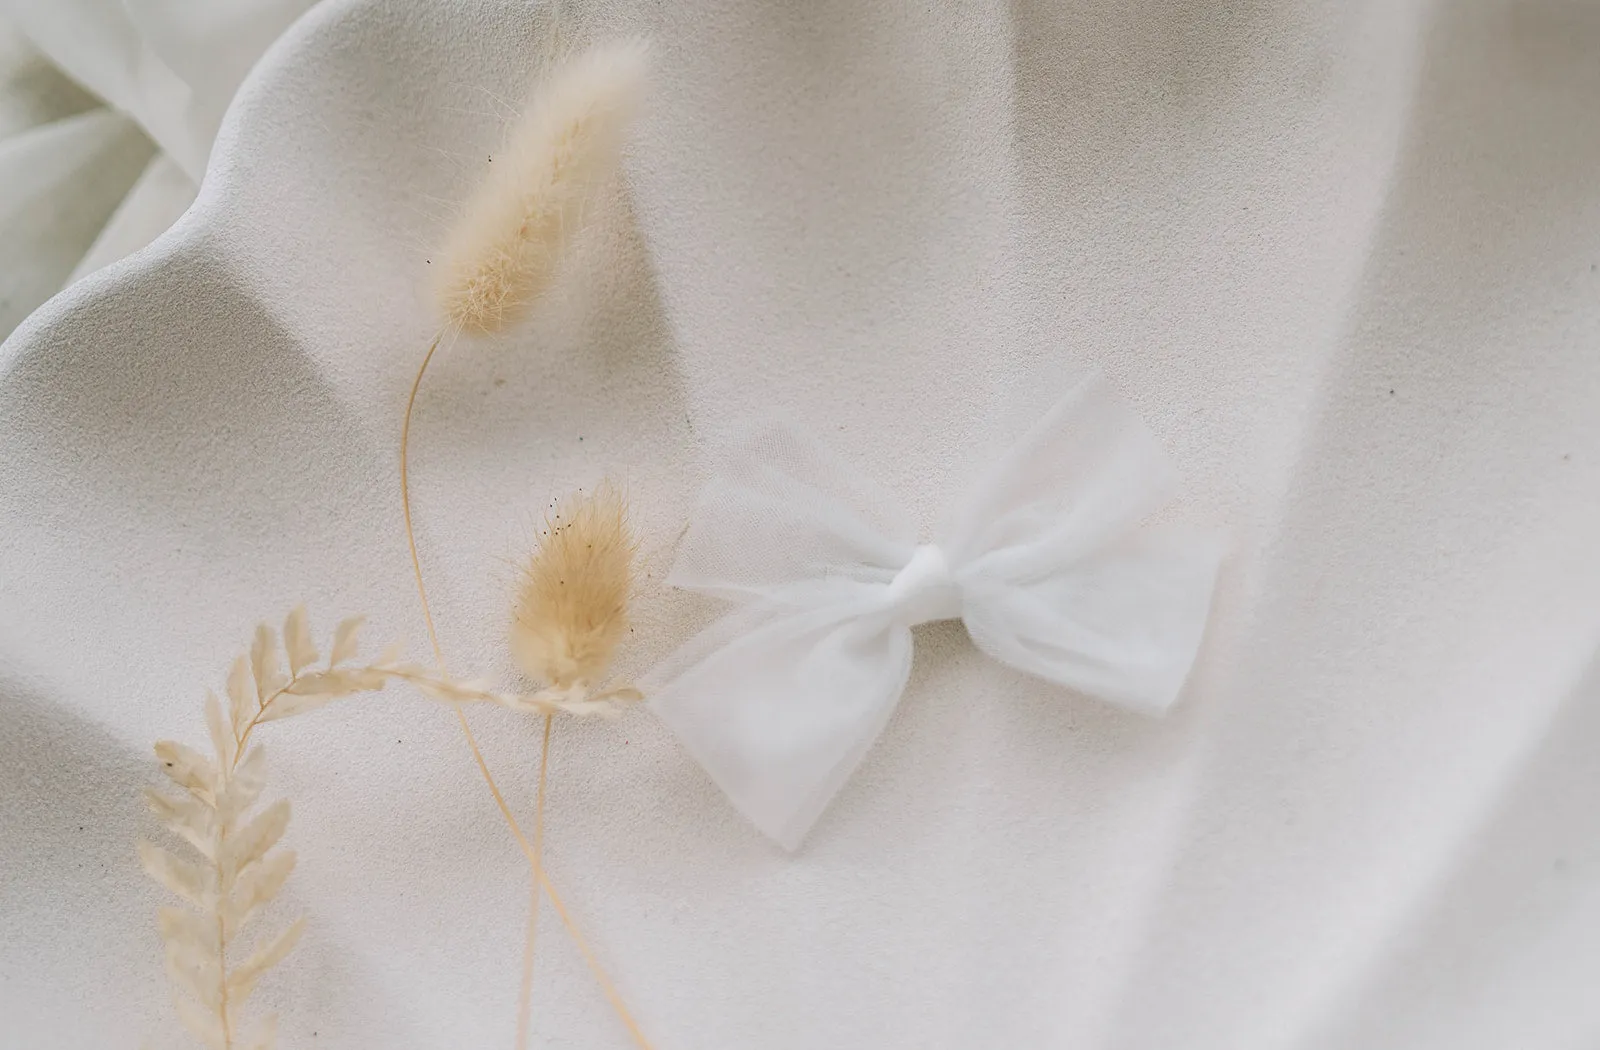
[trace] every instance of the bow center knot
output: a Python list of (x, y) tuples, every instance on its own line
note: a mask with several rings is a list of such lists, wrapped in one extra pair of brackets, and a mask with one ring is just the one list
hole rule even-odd
[(916, 548), (911, 559), (897, 574), (889, 585), (887, 599), (890, 606), (907, 626), (960, 617), (962, 607), (961, 594), (944, 553), (937, 545), (925, 544)]

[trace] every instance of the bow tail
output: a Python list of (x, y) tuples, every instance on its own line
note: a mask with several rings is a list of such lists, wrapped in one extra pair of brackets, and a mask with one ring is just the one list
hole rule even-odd
[(1147, 714), (1164, 714), (1180, 693), (1202, 640), (1224, 547), (1220, 535), (1157, 529), (1148, 530), (1072, 564), (1067, 570), (1041, 580), (1018, 582), (977, 578), (968, 583), (969, 602), (964, 618), (973, 642), (996, 659), (1047, 680)]
[(911, 666), (912, 640), (909, 629), (862, 615), (854, 605), (804, 611), (763, 603), (738, 610), (699, 635), (642, 682), (652, 708), (746, 818), (786, 849), (795, 849), (882, 732), (904, 688)]

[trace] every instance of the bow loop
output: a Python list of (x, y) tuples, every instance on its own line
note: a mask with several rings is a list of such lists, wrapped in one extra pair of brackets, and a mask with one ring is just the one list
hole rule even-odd
[(888, 583), (913, 554), (916, 533), (885, 493), (831, 451), (790, 425), (769, 424), (742, 434), (727, 452), (714, 478), (702, 491), (668, 583), (740, 602), (774, 599), (791, 587), (809, 595), (815, 581), (852, 580), (869, 584)]
[(670, 581), (744, 604), (685, 645), (641, 682), (654, 708), (745, 816), (784, 846), (794, 848), (861, 760), (887, 722), (909, 678), (915, 624), (960, 617), (980, 650), (1020, 670), (1134, 709), (1159, 715), (1176, 699), (1201, 641), (1222, 550), (1213, 538), (1173, 532), (1137, 532), (1135, 525), (1169, 498), (1175, 480), (1161, 448), (1128, 407), (1093, 378), (1063, 397), (992, 469), (966, 502), (944, 543), (916, 545), (915, 532), (877, 487), (824, 447), (791, 428), (765, 427), (744, 436), (703, 494)]
[(1170, 501), (1176, 488), (1176, 473), (1163, 449), (1128, 404), (1096, 377), (1089, 377), (1059, 400), (990, 470), (962, 506), (950, 535), (950, 552), (957, 563), (981, 562), (980, 572), (1016, 581), (1053, 573), (1125, 535), (1143, 519)]

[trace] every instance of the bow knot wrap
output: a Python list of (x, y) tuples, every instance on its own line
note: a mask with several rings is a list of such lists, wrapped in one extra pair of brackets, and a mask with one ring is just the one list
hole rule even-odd
[(1193, 663), (1206, 623), (1223, 546), (1215, 535), (1137, 526), (1170, 498), (1175, 479), (1165, 454), (1131, 409), (1097, 377), (1071, 390), (981, 477), (937, 545), (923, 543), (886, 494), (847, 462), (795, 428), (768, 425), (743, 433), (701, 496), (668, 583), (739, 604), (669, 657), (642, 682), (653, 708), (746, 817), (785, 847), (794, 850), (886, 726), (909, 677), (915, 625), (959, 617), (975, 645), (992, 658), (1037, 677), (1143, 713), (1161, 714), (1174, 702)]
[(943, 551), (936, 544), (925, 544), (917, 547), (909, 560), (890, 582), (885, 595), (887, 604), (898, 613), (899, 621), (908, 627), (948, 619), (959, 618), (962, 610), (961, 593)]

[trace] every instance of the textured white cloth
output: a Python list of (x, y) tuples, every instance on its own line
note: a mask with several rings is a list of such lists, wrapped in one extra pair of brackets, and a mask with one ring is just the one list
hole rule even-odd
[(783, 846), (794, 849), (876, 740), (895, 709), (911, 672), (914, 626), (959, 618), (980, 650), (1017, 670), (1144, 713), (1161, 714), (1174, 702), (1194, 661), (1209, 609), (1222, 546), (1205, 535), (1135, 531), (1139, 521), (1171, 500), (1176, 483), (1166, 457), (1142, 422), (1095, 376), (1082, 380), (996, 461), (955, 508), (948, 531), (935, 543), (917, 543), (919, 530), (873, 482), (797, 426), (768, 424), (743, 434), (700, 497), (668, 583), (742, 604), (664, 660), (640, 682), (651, 705), (744, 815)]
[(192, 201), (220, 120), (239, 83), (261, 53), (313, 0), (0, 0), (0, 338), (61, 286), (141, 248), (166, 229)]
[[(1101, 1050), (1488, 1050), (1589, 1047), (1600, 1034), (1600, 762), (1600, 352), (1600, 10), (1573, 0), (1197, 2), (1096, 0), (970, 4), (621, 0), (572, 11), (576, 35), (651, 34), (658, 76), (617, 199), (548, 309), (513, 339), (442, 352), (419, 403), (413, 463), (420, 540), (451, 667), (510, 675), (503, 639), (510, 570), (549, 499), (610, 472), (628, 481), (655, 582), (705, 475), (703, 456), (742, 421), (781, 410), (848, 451), (930, 535), (950, 493), (1022, 432), (1063, 371), (1097, 365), (1172, 454), (1183, 486), (1162, 524), (1227, 527), (1233, 542), (1200, 658), (1177, 705), (1159, 721), (1071, 695), (982, 656), (955, 623), (921, 627), (904, 702), (798, 855), (762, 840), (650, 714), (556, 730), (547, 834), (552, 876), (660, 1050), (882, 1050), (1067, 1047)], [(395, 444), (411, 373), (436, 326), (424, 302), (430, 245), (489, 157), (545, 37), (522, 0), (331, 0), (290, 30), (238, 92), (193, 210), (152, 248), (83, 280), (20, 326), (0, 360), (0, 1047), (174, 1045), (152, 915), (166, 897), (134, 865), (153, 738), (205, 739), (199, 704), (258, 621), (307, 600), (320, 637), (347, 613), (425, 653), (395, 496)], [(269, 794), (295, 800), (288, 841), (301, 854), (282, 911), (309, 915), (305, 940), (258, 994), (282, 1011), (284, 1047), (482, 1047), (511, 1045), (527, 876), (447, 712), (397, 690), (268, 727)], [(577, 954), (547, 911), (540, 928), (535, 1029), (539, 1046), (628, 1046)], [(718, 610), (651, 585), (626, 657), (639, 674)], [(491, 711), (472, 715), (513, 802), (530, 815), (538, 725)]]

